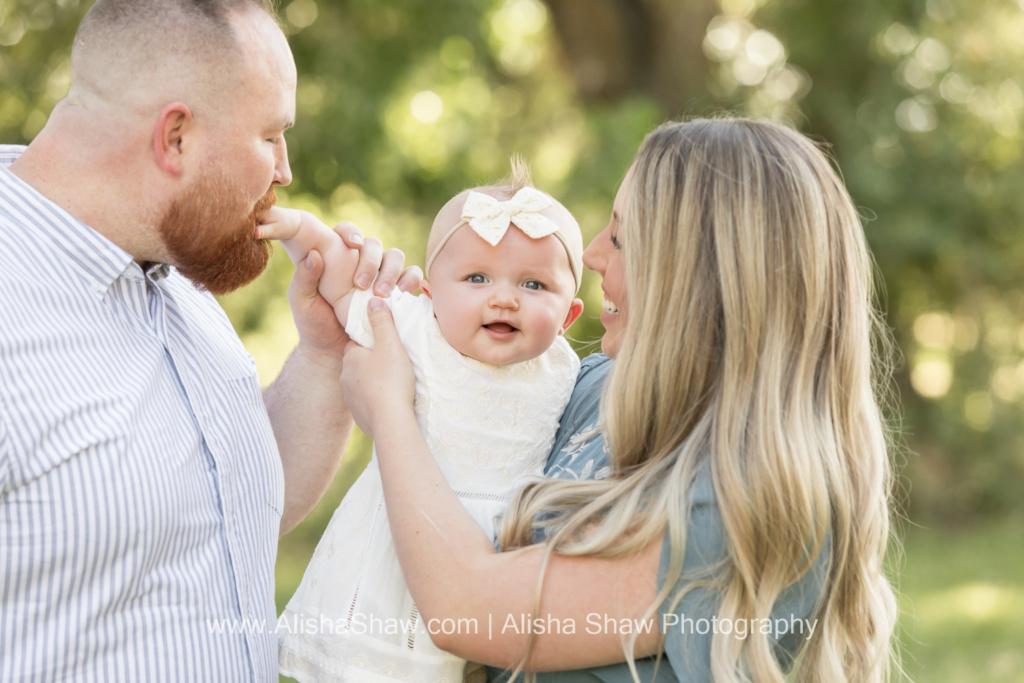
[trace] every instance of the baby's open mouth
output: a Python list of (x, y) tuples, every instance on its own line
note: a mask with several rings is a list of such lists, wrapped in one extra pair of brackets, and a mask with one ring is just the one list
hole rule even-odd
[(483, 326), (492, 331), (500, 333), (510, 333), (518, 330), (513, 326), (504, 322), (495, 322)]

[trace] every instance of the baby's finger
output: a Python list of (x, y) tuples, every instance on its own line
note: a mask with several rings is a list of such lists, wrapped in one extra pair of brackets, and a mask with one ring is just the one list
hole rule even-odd
[(397, 285), (402, 292), (414, 293), (418, 291), (424, 278), (422, 270), (419, 266), (413, 265), (404, 269), (399, 277)]
[(259, 218), (259, 225), (257, 225), (257, 239), (280, 239), (283, 237), (282, 233), (286, 220), (287, 214), (281, 207), (273, 206)]

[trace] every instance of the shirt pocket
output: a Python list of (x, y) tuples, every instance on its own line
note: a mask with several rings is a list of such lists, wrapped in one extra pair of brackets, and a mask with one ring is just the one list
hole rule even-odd
[(230, 372), (219, 373), (216, 390), (221, 395), (210, 398), (210, 411), (212, 418), (204, 430), (209, 432), (208, 443), (226, 483), (230, 481), (236, 503), (242, 504), (245, 500), (260, 499), (280, 517), (283, 509), (283, 472), (277, 445), (254, 367), (250, 367), (247, 371), (240, 374), (233, 372), (234, 368), (224, 368)]

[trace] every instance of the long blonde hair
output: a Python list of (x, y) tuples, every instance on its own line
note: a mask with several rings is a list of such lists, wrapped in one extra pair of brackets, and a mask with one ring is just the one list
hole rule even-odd
[[(797, 664), (799, 681), (874, 681), (888, 678), (896, 610), (894, 594), (881, 566), (889, 535), (890, 445), (879, 404), (888, 380), (887, 336), (873, 307), (872, 264), (854, 204), (825, 155), (803, 135), (771, 122), (730, 119), (667, 124), (649, 135), (638, 153), (618, 238), (622, 244), (628, 296), (628, 326), (601, 401), (601, 427), (612, 470), (607, 481), (574, 482), (550, 480), (522, 490), (507, 514), (501, 541), (507, 548), (529, 544), (538, 515), (555, 527), (549, 549), (562, 554), (616, 556), (635, 552), (667, 532), (671, 542), (668, 576), (649, 616), (667, 596), (681, 575), (688, 517), (687, 493), (699, 467), (709, 466), (727, 538), (727, 560), (713, 583), (719, 598), (718, 619), (767, 619), (782, 590), (803, 577), (821, 552), (828, 553), (828, 570), (815, 615), (820, 622)], [(716, 681), (783, 681), (784, 675), (766, 634), (742, 638), (714, 635), (710, 663)]]

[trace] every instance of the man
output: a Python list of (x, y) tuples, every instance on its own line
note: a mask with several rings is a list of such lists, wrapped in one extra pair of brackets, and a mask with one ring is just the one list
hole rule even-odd
[[(346, 337), (316, 288), (323, 263), (315, 253), (299, 268), (288, 292), (301, 341), (274, 384), (261, 396), (254, 365), (211, 294), (229, 291), (254, 278), (267, 263), (267, 246), (254, 238), (259, 219), (273, 201), (273, 187), (291, 182), (283, 134), (294, 119), (296, 70), (285, 38), (261, 0), (98, 0), (80, 26), (72, 52), (71, 89), (29, 148), (0, 147), (0, 680), (175, 681), (277, 680), (273, 569), (278, 533), (292, 528), (318, 500), (337, 468), (351, 423), (338, 380)], [(355, 284), (365, 286), (380, 267), (377, 293), (382, 294), (400, 278), (401, 254), (382, 255), (378, 241), (365, 241)], [(339, 230), (352, 246), (363, 242), (353, 225)]]

